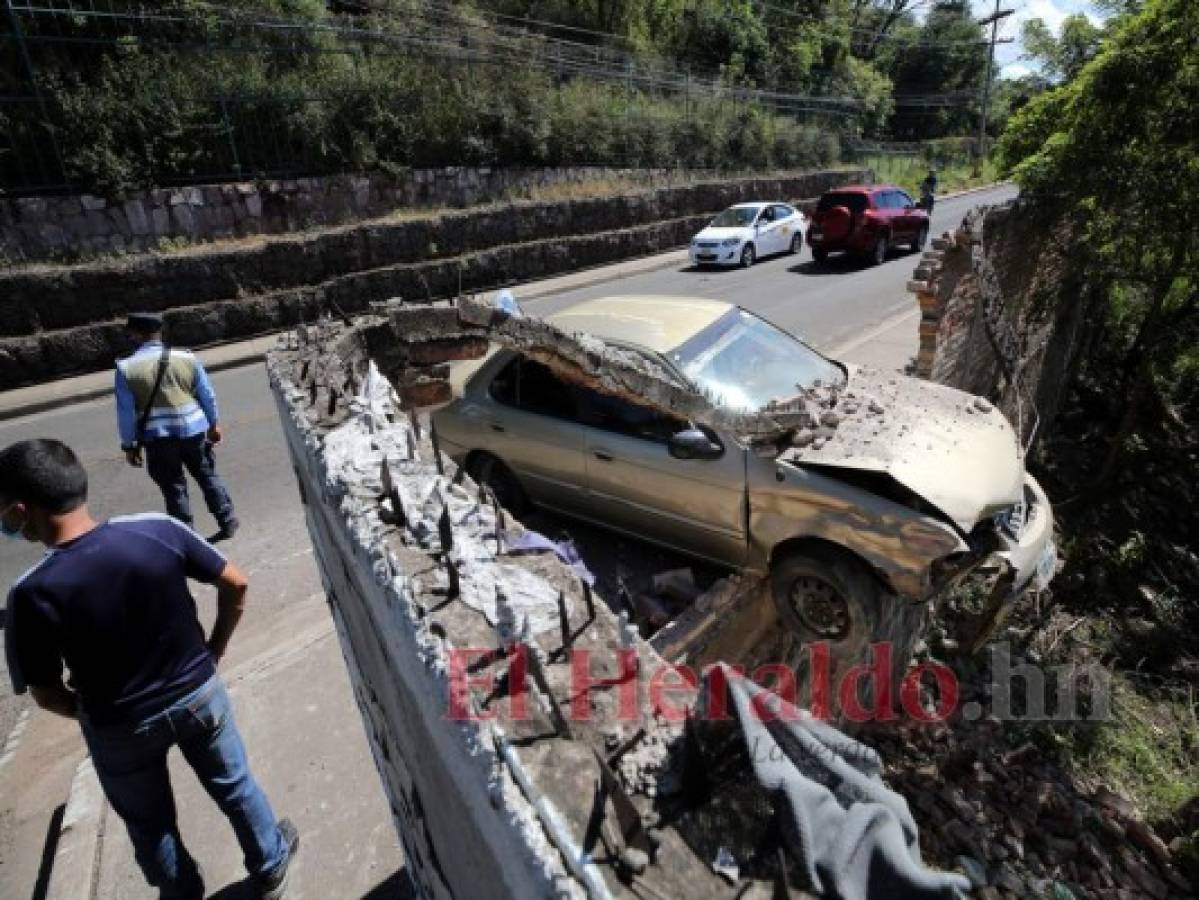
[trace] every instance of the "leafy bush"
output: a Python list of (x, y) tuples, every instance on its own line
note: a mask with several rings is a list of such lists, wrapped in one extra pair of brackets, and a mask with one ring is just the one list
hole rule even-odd
[[(547, 72), (523, 64), (453, 60), (387, 39), (358, 39), (332, 29), (288, 29), (287, 40), (251, 20), (190, 0), (165, 4), (171, 21), (124, 22), (115, 43), (94, 43), (84, 55), (39, 58), (51, 115), (50, 131), (38, 132), (39, 111), (33, 106), (12, 111), (12, 133), (30, 134), (51, 159), (51, 134), (64, 161), (63, 179), (81, 189), (112, 196), (157, 185), (208, 180), (452, 165), (690, 167), (737, 169), (818, 166), (837, 158), (836, 136), (732, 97), (660, 97), (627, 84)], [(259, 12), (323, 19), (323, 4), (278, 2)], [(394, 3), (375, 31), (385, 36), (404, 11)], [(95, 23), (71, 22), (72, 37), (98, 37)], [(459, 6), (453, 14), (469, 36), (475, 12)], [(0, 154), (0, 174), (7, 183), (19, 183), (21, 177)], [(420, 36), (418, 21), (397, 34)]]

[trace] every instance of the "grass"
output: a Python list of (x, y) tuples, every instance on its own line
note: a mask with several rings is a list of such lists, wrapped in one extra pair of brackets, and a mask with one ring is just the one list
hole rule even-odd
[(671, 179), (660, 176), (656, 179), (639, 178), (624, 176), (598, 176), (593, 178), (540, 185), (530, 185), (510, 189), (494, 202), (499, 203), (521, 201), (554, 202), (616, 196), (641, 191), (645, 189), (683, 181), (682, 177)]
[[(919, 197), (919, 186), (929, 171), (929, 164), (923, 157), (916, 155), (899, 155), (888, 154), (865, 157), (861, 163), (873, 170), (877, 182), (895, 184), (907, 191), (915, 197)], [(972, 162), (964, 160), (942, 164), (937, 167), (938, 181), (938, 191), (940, 195), (994, 183), (999, 180), (998, 166), (989, 158), (983, 161), (979, 174), (975, 176)]]
[(1104, 784), (1135, 801), (1150, 823), (1167, 824), (1183, 803), (1199, 794), (1199, 724), (1191, 698), (1147, 697), (1137, 691), (1128, 677), (1116, 674), (1112, 677), (1110, 716), (1106, 722), (1082, 723), (1053, 729), (1041, 736), (1068, 771), (1091, 781)]

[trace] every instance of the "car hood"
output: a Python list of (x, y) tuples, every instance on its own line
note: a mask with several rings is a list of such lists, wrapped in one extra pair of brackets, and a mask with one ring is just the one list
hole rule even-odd
[(741, 227), (713, 227), (709, 226), (700, 231), (693, 240), (720, 240), (734, 237), (744, 240), (751, 236), (754, 232), (753, 228)]
[(982, 399), (955, 389), (909, 377), (850, 367), (849, 379), (833, 410), (816, 433), (818, 437), (805, 447), (793, 447), (782, 455), (788, 461), (885, 473), (935, 507), (967, 533), (979, 522), (1022, 499), (1024, 472), (1017, 436), (1001, 412)]

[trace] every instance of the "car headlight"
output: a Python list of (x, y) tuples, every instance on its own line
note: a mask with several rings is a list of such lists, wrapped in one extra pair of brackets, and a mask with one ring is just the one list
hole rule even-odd
[(731, 238), (727, 238), (721, 241), (721, 245), (725, 247), (731, 247), (736, 246), (740, 243), (741, 239), (736, 237)]

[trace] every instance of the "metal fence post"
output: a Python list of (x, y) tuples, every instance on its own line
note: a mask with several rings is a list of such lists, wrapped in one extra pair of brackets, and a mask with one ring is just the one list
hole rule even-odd
[(242, 168), (235, 138), (228, 115), (225, 95), (221, 95), (218, 99), (223, 123), (232, 156), (233, 166), (234, 170), (240, 177), (242, 173)]

